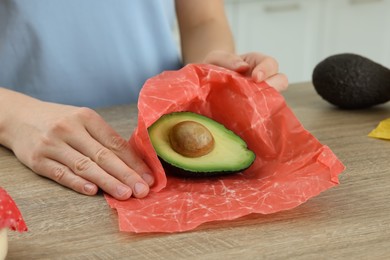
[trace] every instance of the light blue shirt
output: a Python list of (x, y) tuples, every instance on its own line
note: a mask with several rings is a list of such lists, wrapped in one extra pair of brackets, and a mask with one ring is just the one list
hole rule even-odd
[(43, 100), (80, 106), (99, 107), (136, 102), (139, 92), (146, 79), (163, 71), (178, 69), (181, 65), (177, 45), (172, 33), (174, 22), (174, 6), (172, 0), (0, 0), (0, 86), (9, 88)]

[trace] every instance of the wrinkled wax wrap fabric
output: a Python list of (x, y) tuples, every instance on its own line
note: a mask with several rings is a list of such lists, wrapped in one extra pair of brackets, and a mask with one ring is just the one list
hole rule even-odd
[(390, 140), (390, 118), (388, 118), (386, 119), (381, 121), (376, 128), (369, 133), (368, 136), (380, 139), (385, 139)]
[[(280, 94), (265, 83), (259, 84), (232, 71), (209, 65), (189, 65), (178, 71), (168, 71), (148, 80), (143, 87), (138, 104), (139, 112), (138, 125), (130, 140), (152, 169), (156, 177), (156, 183), (150, 195), (143, 199), (130, 199), (126, 201), (118, 201), (107, 195), (106, 199), (111, 207), (118, 211), (120, 230), (132, 232), (178, 232), (192, 229), (205, 222), (220, 220), (231, 220), (252, 213), (260, 213), (267, 214), (296, 207), (310, 198), (329, 188), (338, 184), (338, 176), (345, 168), (328, 147), (323, 145), (307, 131), (302, 126), (288, 107)], [(187, 179), (173, 177), (165, 174), (148, 137), (147, 128), (161, 116), (176, 111), (189, 111), (205, 115), (221, 123), (244, 139), (250, 149), (256, 153), (256, 159), (253, 165), (243, 173), (212, 179)]]

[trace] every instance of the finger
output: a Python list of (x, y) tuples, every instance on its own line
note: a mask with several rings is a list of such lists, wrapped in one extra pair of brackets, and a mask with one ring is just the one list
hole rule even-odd
[(213, 51), (205, 58), (204, 62), (208, 64), (212, 64), (215, 65), (239, 72), (243, 72), (249, 69), (250, 68), (249, 64), (245, 61), (239, 56), (232, 53), (227, 52), (223, 51)]
[[(134, 190), (134, 197), (142, 197), (146, 196), (149, 191), (149, 186), (142, 184), (138, 184), (135, 180), (128, 180), (129, 183), (135, 183), (132, 187), (127, 186), (117, 179), (106, 172), (101, 168), (93, 161), (88, 157), (75, 150), (69, 146), (65, 145), (59, 150), (54, 153), (49, 153), (50, 158), (59, 162), (65, 165), (76, 175), (95, 184), (100, 187), (103, 191), (120, 200), (125, 200), (131, 197)], [(132, 178), (138, 174), (134, 174), (130, 176)], [(143, 192), (138, 192), (141, 191), (140, 186), (141, 185)]]
[(278, 71), (279, 67), (277, 61), (271, 57), (265, 57), (253, 70), (252, 74), (252, 78), (257, 82), (260, 82), (274, 75), (279, 72)]
[(33, 171), (42, 176), (50, 179), (62, 185), (78, 192), (82, 194), (89, 195), (94, 195), (98, 192), (98, 187), (94, 184), (76, 175), (67, 167), (57, 162), (50, 159), (44, 158), (40, 163)]
[(98, 133), (95, 138), (101, 142), (104, 146), (110, 150), (122, 160), (125, 164), (136, 172), (150, 186), (152, 186), (154, 182), (154, 178), (151, 169), (147, 165), (131, 146), (128, 141), (127, 141), (117, 134), (116, 133), (108, 134), (102, 133), (100, 134)]
[(142, 184), (148, 186), (153, 184), (153, 178), (144, 174), (143, 178), (136, 172), (127, 165), (113, 152), (109, 149), (103, 146), (94, 139), (87, 133), (83, 133), (72, 138), (68, 143), (69, 145), (81, 153), (90, 158), (101, 168), (106, 172), (113, 176), (120, 181), (130, 187), (137, 187), (137, 190), (135, 190), (135, 195), (144, 194), (146, 191), (141, 191)]
[(277, 61), (272, 57), (268, 56), (258, 53), (252, 53), (248, 54), (242, 55), (243, 59), (248, 62), (251, 67), (253, 68), (252, 73), (252, 77), (256, 82), (260, 82), (278, 73), (279, 67), (279, 65)]
[[(125, 139), (124, 139), (113, 129), (104, 121), (102, 117), (92, 110), (87, 110), (85, 114), (83, 119), (86, 123), (85, 126), (90, 136), (91, 136), (99, 143), (105, 147), (110, 150), (122, 160), (125, 164), (136, 172), (151, 186), (154, 182), (154, 178), (152, 172), (145, 162), (144, 162)], [(98, 149), (95, 145), (95, 150), (89, 153), (93, 159)], [(82, 139), (80, 143), (84, 143)]]
[(269, 85), (273, 87), (278, 91), (280, 92), (286, 90), (288, 87), (288, 79), (286, 75), (282, 74), (277, 74), (267, 79), (266, 82)]

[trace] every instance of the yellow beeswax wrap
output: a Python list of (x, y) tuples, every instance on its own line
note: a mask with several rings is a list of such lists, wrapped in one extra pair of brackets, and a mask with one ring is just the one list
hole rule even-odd
[(386, 139), (390, 140), (390, 118), (387, 118), (379, 123), (377, 127), (368, 134), (368, 136), (376, 138), (385, 139)]

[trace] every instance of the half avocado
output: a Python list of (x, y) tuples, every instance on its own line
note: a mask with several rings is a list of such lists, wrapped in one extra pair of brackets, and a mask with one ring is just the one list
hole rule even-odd
[(164, 168), (170, 173), (183, 176), (192, 177), (205, 177), (230, 174), (239, 172), (248, 168), (255, 161), (255, 154), (247, 148), (247, 145), (244, 140), (223, 125), (205, 116), (191, 112), (174, 112), (162, 116), (147, 129), (153, 146)]

